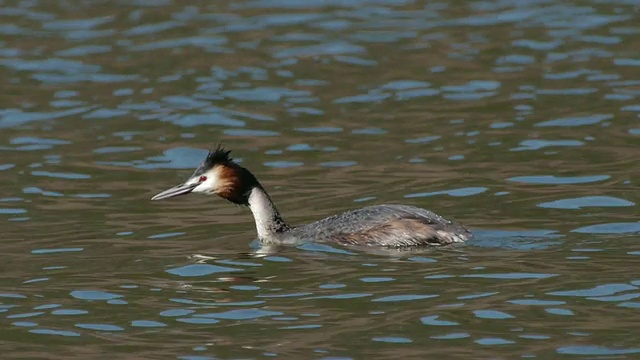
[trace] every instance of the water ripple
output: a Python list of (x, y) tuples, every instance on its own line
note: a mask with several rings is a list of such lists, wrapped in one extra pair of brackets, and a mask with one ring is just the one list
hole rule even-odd
[(513, 177), (508, 180), (515, 182), (527, 183), (532, 184), (546, 184), (550, 185), (569, 184), (580, 184), (596, 182), (603, 181), (608, 179), (611, 177), (608, 175), (600, 175), (580, 176), (572, 177), (549, 175), (536, 175), (532, 176), (523, 176)]
[(557, 200), (556, 201), (541, 203), (537, 206), (544, 208), (567, 209), (581, 209), (585, 207), (625, 207), (634, 206), (635, 203), (625, 200), (613, 197), (605, 196), (587, 196), (578, 198)]

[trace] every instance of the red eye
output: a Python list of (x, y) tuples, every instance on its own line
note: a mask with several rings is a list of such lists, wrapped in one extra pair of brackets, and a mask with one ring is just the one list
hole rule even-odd
[(207, 180), (207, 177), (205, 176), (200, 176), (199, 181), (199, 182), (203, 182)]

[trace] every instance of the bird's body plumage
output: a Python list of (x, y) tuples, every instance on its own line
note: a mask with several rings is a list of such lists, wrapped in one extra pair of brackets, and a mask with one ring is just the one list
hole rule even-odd
[(291, 243), (293, 244), (307, 242), (333, 242), (345, 245), (375, 245), (389, 247), (408, 247), (430, 245), (444, 245), (463, 242), (471, 238), (472, 234), (459, 224), (445, 219), (431, 211), (413, 206), (389, 204), (383, 204), (352, 210), (301, 226), (293, 228), (276, 236), (275, 242)]

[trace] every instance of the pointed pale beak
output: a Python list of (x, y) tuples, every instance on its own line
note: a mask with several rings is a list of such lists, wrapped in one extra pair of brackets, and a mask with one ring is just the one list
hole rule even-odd
[(193, 189), (199, 185), (199, 183), (192, 184), (181, 184), (172, 188), (163, 191), (157, 194), (150, 199), (152, 200), (160, 200), (178, 196), (187, 194), (193, 191)]

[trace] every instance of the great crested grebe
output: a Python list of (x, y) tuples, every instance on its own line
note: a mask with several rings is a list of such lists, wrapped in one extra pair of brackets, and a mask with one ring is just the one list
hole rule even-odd
[(267, 192), (250, 171), (233, 161), (229, 151), (218, 145), (206, 158), (185, 183), (158, 193), (150, 200), (161, 200), (193, 192), (217, 195), (236, 204), (249, 207), (254, 216), (258, 238), (264, 244), (300, 244), (310, 242), (331, 242), (344, 245), (360, 245), (399, 248), (432, 245), (444, 245), (463, 242), (474, 237), (464, 226), (424, 209), (412, 206), (387, 204), (370, 206), (350, 211), (298, 227), (292, 227), (284, 221)]

